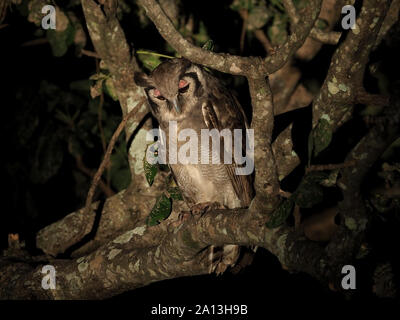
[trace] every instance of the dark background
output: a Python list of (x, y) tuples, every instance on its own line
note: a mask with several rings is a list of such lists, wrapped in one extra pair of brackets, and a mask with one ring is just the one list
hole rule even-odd
[[(68, 150), (68, 139), (81, 133), (72, 132), (55, 118), (55, 114), (47, 109), (49, 95), (71, 94), (71, 109), (77, 100), (84, 109), (90, 102), (89, 92), (71, 90), (71, 82), (87, 79), (97, 71), (95, 59), (85, 56), (78, 56), (73, 45), (63, 57), (54, 57), (48, 43), (31, 46), (20, 46), (25, 42), (34, 39), (38, 28), (15, 8), (9, 11), (5, 21), (9, 26), (0, 30), (1, 47), (0, 52), (2, 124), (1, 129), (2, 147), (1, 158), (2, 204), (0, 228), (0, 249), (7, 248), (7, 234), (18, 232), (32, 254), (37, 252), (33, 238), (38, 230), (83, 206), (90, 182), (86, 176), (77, 177), (75, 160)], [(111, 299), (127, 301), (144, 313), (153, 305), (161, 304), (184, 305), (203, 303), (221, 304), (249, 304), (249, 312), (260, 312), (281, 304), (294, 304), (325, 303), (336, 306), (363, 303), (377, 303), (378, 299), (370, 292), (372, 267), (367, 259), (357, 261), (357, 289), (348, 296), (333, 292), (305, 274), (290, 274), (282, 269), (277, 258), (260, 248), (256, 254), (254, 263), (238, 275), (228, 273), (218, 277), (211, 275), (162, 281), (118, 296)], [(230, 1), (184, 1), (184, 11), (193, 13), (196, 20), (204, 22), (209, 36), (216, 45), (215, 51), (239, 54), (239, 40), (242, 23), (237, 13), (228, 9)], [(399, 220), (375, 220), (369, 235), (374, 249), (371, 259), (382, 261), (390, 260), (397, 266), (395, 249), (399, 242)], [(354, 145), (367, 129), (359, 114), (362, 107), (355, 109), (355, 117), (336, 134), (330, 147), (316, 160), (320, 163), (335, 163), (343, 160), (350, 147)], [(391, 40), (383, 43), (371, 57), (371, 63), (378, 62), (387, 82), (387, 91), (392, 94), (399, 94), (399, 68), (396, 63), (399, 52), (398, 32), (392, 31)], [(121, 22), (129, 43), (138, 48), (144, 48), (165, 53), (165, 43), (152, 25), (142, 26), (133, 14), (125, 14)], [(307, 139), (311, 124), (311, 108), (309, 107), (276, 117), (275, 136), (291, 122), (295, 120), (294, 131), (295, 148), (305, 165), (307, 154)], [(302, 82), (309, 85), (322, 85), (335, 46), (325, 46), (311, 62), (296, 61), (296, 65), (302, 70)], [(85, 163), (92, 169), (96, 169), (102, 158), (101, 142), (98, 133), (89, 131), (90, 146), (82, 147)], [(243, 78), (218, 74), (237, 94), (242, 105), (248, 108), (250, 104), (246, 83)], [(109, 118), (103, 120), (111, 128), (116, 128), (120, 114), (119, 104), (106, 95), (104, 109)], [(42, 178), (33, 172), (38, 159), (42, 161), (57, 162), (58, 169), (49, 178)], [(294, 191), (304, 172), (304, 166), (299, 166), (282, 184), (287, 191)], [(264, 55), (264, 51), (255, 38), (247, 36), (243, 55)], [(342, 199), (340, 193), (333, 189), (326, 191), (324, 205), (333, 205)], [(366, 89), (373, 93), (380, 93), (378, 80), (366, 72)], [(43, 145), (48, 151), (62, 153), (61, 160), (48, 159), (48, 155), (38, 154), (37, 150)], [(374, 173), (365, 184), (367, 188), (379, 180)], [(82, 117), (82, 122), (94, 122), (93, 117)], [(116, 183), (112, 185), (115, 192), (120, 189), (121, 184)], [(59, 135), (60, 139), (49, 142), (49, 137)], [(94, 51), (89, 40), (85, 48)], [(399, 160), (398, 148), (392, 158)], [(78, 7), (72, 9), (82, 15)], [(104, 197), (99, 193), (98, 198)]]

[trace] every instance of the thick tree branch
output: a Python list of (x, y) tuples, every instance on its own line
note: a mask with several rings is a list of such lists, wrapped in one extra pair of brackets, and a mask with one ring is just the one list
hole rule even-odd
[[(348, 0), (323, 0), (319, 17), (319, 19), (326, 21), (328, 25), (324, 31), (326, 33), (330, 34), (336, 24), (341, 16), (341, 9), (344, 5), (348, 4)], [(310, 35), (301, 47), (296, 53), (296, 57), (308, 61), (314, 58), (317, 53), (319, 52), (322, 47), (323, 43), (317, 40), (314, 40)]]
[(313, 127), (315, 127), (322, 116), (329, 122), (332, 131), (335, 131), (347, 118), (357, 100), (357, 94), (363, 87), (363, 81), (365, 68), (372, 48), (371, 42), (374, 44), (384, 18), (389, 7), (390, 1), (384, 0), (369, 0), (364, 3), (356, 23), (356, 28), (349, 31), (345, 40), (335, 52), (332, 58), (328, 73), (323, 85), (318, 96), (313, 105)]
[[(332, 44), (337, 44), (340, 38), (341, 34), (341, 32), (336, 32), (330, 31), (326, 32), (319, 29), (315, 27), (313, 27), (310, 33), (310, 36), (314, 39), (320, 41), (321, 43)], [(299, 26), (297, 26), (300, 20), (299, 15), (298, 17), (297, 11), (292, 1), (293, 0), (283, 0), (283, 3), (292, 23), (292, 27), (291, 28), (292, 30), (298, 27)]]
[(256, 197), (252, 204), (251, 209), (257, 212), (267, 204), (270, 210), (274, 208), (277, 203), (276, 196), (280, 190), (277, 169), (274, 155), (272, 151), (271, 140), (273, 125), (273, 120), (274, 114), (273, 107), (272, 96), (268, 80), (267, 81), (263, 78), (248, 78), (249, 90), (252, 101), (253, 111), (252, 128), (254, 128), (254, 145), (255, 183)]
[[(57, 270), (57, 285), (55, 290), (46, 291), (41, 288), (41, 265), (34, 267), (22, 264), (13, 264), (7, 265), (7, 259), (2, 260), (2, 272), (0, 276), (0, 282), (5, 284), (0, 290), (0, 297), (24, 298), (28, 297), (42, 299), (106, 298), (122, 292), (140, 287), (156, 281), (184, 276), (204, 274), (209, 272), (210, 263), (208, 250), (203, 250), (212, 244), (219, 245), (227, 243), (245, 245), (254, 245), (263, 246), (282, 259), (285, 259), (285, 228), (269, 230), (265, 227), (266, 217), (260, 214), (255, 220), (251, 211), (227, 210), (216, 210), (207, 213), (198, 219), (192, 218), (177, 228), (167, 231), (163, 226), (149, 227), (142, 225), (132, 229), (112, 240), (92, 253), (74, 260), (55, 260), (50, 262)], [(13, 272), (15, 267), (23, 267), (25, 272), (9, 281), (3, 281), (9, 276), (9, 272)], [(99, 286), (104, 289), (98, 291)], [(44, 260), (43, 264), (49, 263)]]
[(182, 37), (182, 36), (176, 29), (156, 1), (152, 0), (140, 0), (139, 2), (144, 8), (148, 17), (152, 20), (160, 33), (169, 44), (178, 52), (183, 56), (195, 63), (201, 64), (219, 71), (236, 75), (241, 75), (254, 78), (263, 77), (274, 72), (280, 68), (293, 56), (296, 51), (303, 43), (309, 34), (318, 16), (320, 9), (322, 0), (311, 0), (309, 5), (305, 8), (301, 15), (305, 17), (303, 23), (291, 34), (286, 43), (276, 50), (276, 52), (264, 59), (257, 57), (244, 57), (221, 53), (217, 53), (205, 50), (194, 45)]
[(111, 0), (106, 3), (106, 9), (104, 14), (101, 6), (92, 0), (82, 0), (82, 6), (85, 17), (88, 30), (97, 54), (101, 57), (107, 67), (111, 72), (116, 94), (121, 105), (122, 112), (125, 115), (135, 108), (139, 108), (135, 116), (129, 119), (125, 130), (127, 141), (134, 132), (137, 132), (129, 150), (129, 162), (131, 170), (132, 183), (142, 190), (146, 190), (147, 186), (143, 173), (143, 166), (142, 161), (145, 150), (145, 133), (144, 128), (138, 128), (140, 122), (148, 112), (147, 106), (139, 103), (144, 97), (144, 93), (142, 89), (137, 87), (133, 80), (133, 76), (134, 71), (139, 71), (138, 65), (134, 56), (132, 56), (123, 31), (116, 16), (115, 9), (114, 0)]

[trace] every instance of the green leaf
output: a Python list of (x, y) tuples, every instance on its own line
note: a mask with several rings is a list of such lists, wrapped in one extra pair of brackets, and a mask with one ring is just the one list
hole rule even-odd
[(71, 24), (68, 24), (67, 28), (63, 31), (59, 31), (51, 29), (47, 30), (47, 38), (51, 46), (52, 52), (54, 56), (59, 57), (63, 56), (67, 51), (69, 46), (73, 43), (73, 40), (75, 31)]
[(169, 194), (171, 199), (181, 201), (183, 200), (183, 197), (180, 191), (179, 187), (169, 187), (167, 190), (167, 191)]
[(340, 172), (339, 169), (333, 169), (329, 174), (327, 178), (323, 179), (321, 179), (320, 184), (325, 187), (332, 187), (336, 186), (337, 181), (339, 173)]
[(316, 156), (322, 151), (328, 147), (332, 139), (332, 132), (330, 124), (328, 120), (320, 118), (318, 123), (316, 127), (313, 129), (313, 138), (314, 152), (314, 156)]
[(293, 2), (295, 6), (298, 11), (304, 8), (308, 5), (308, 1), (306, 0), (293, 0)]
[(281, 0), (270, 0), (271, 3), (276, 7), (283, 11), (285, 10), (284, 6), (282, 5)]
[(211, 40), (207, 40), (202, 47), (202, 49), (210, 51), (213, 51), (214, 47), (214, 42)]
[(302, 184), (299, 188), (296, 193), (295, 201), (297, 205), (301, 208), (310, 208), (319, 203), (323, 200), (323, 188), (317, 184), (307, 182)]
[(112, 79), (110, 78), (108, 78), (104, 83), (105, 90), (104, 90), (106, 94), (110, 96), (114, 101), (118, 101), (118, 97), (115, 91), (114, 83)]
[(290, 215), (292, 212), (294, 204), (294, 202), (292, 198), (288, 198), (288, 199), (283, 200), (278, 207), (272, 214), (269, 220), (266, 225), (270, 229), (278, 227), (283, 224)]
[(321, 30), (325, 30), (329, 25), (328, 21), (324, 19), (318, 18), (315, 24), (316, 28), (320, 29)]
[(158, 171), (158, 167), (157, 165), (153, 165), (144, 160), (144, 170), (146, 179), (150, 186), (153, 184), (155, 177)]
[(58, 109), (56, 109), (54, 114), (55, 118), (68, 125), (69, 125), (73, 122), (71, 116)]
[(250, 11), (252, 10), (254, 5), (260, 1), (256, 0), (234, 0), (230, 6), (231, 9), (235, 11), (241, 11), (239, 10), (245, 9)]
[(275, 12), (272, 25), (268, 28), (267, 32), (272, 44), (275, 45), (280, 45), (284, 43), (287, 39), (288, 34), (287, 31), (287, 16), (282, 14), (276, 13)]
[(89, 77), (90, 80), (95, 80), (95, 81), (99, 80), (103, 80), (108, 78), (108, 75), (105, 74), (101, 72), (94, 74)]
[(323, 189), (321, 185), (325, 180), (329, 178), (329, 172), (317, 171), (309, 173), (307, 176), (305, 176), (299, 186), (293, 194), (294, 200), (297, 205), (301, 208), (310, 208), (319, 203), (323, 200)]
[(192, 35), (192, 36), (195, 41), (196, 45), (200, 45), (206, 43), (209, 39), (207, 29), (203, 21), (200, 21), (199, 25), (199, 29), (198, 33)]
[(93, 99), (101, 95), (103, 91), (103, 84), (104, 80), (102, 78), (101, 80), (97, 80), (94, 84), (94, 85), (90, 87), (90, 95), (92, 98)]
[(170, 57), (157, 53), (158, 52), (153, 52), (146, 50), (139, 50), (136, 52), (138, 58), (146, 69), (150, 70), (148, 71), (153, 71), (162, 61), (161, 62), (161, 57)]
[(146, 149), (145, 154), (143, 159), (143, 163), (144, 171), (146, 179), (150, 186), (153, 184), (156, 175), (157, 175), (159, 168), (157, 164), (158, 163), (152, 164), (147, 161), (147, 157), (148, 149), (149, 147), (153, 146), (153, 144), (149, 144)]
[(249, 13), (247, 23), (247, 30), (251, 30), (250, 31), (263, 28), (272, 17), (272, 15), (270, 9), (266, 6), (265, 2), (261, 3), (252, 9)]
[(170, 198), (169, 198), (164, 194), (162, 194), (157, 200), (154, 206), (146, 220), (146, 224), (150, 226), (153, 226), (158, 224), (162, 221), (169, 217), (170, 214), (172, 209), (172, 202)]

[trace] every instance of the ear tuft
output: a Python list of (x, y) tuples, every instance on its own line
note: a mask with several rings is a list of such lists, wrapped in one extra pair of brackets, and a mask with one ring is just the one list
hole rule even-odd
[(134, 75), (134, 80), (137, 86), (144, 87), (148, 87), (152, 86), (152, 83), (149, 77), (149, 76), (142, 72), (135, 72)]

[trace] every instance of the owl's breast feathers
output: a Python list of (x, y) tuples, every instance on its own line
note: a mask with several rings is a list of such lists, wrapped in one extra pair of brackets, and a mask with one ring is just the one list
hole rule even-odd
[[(246, 144), (246, 119), (240, 106), (230, 93), (225, 92), (220, 97), (210, 96), (206, 99), (201, 99), (192, 113), (188, 116), (177, 122), (177, 137), (181, 130), (189, 128), (194, 130), (197, 134), (198, 140), (198, 164), (170, 164), (177, 183), (183, 192), (186, 199), (193, 204), (205, 202), (218, 202), (229, 208), (248, 207), (254, 194), (252, 183), (252, 175), (237, 175), (235, 171), (237, 165), (233, 156), (234, 150), (229, 153), (232, 157), (231, 164), (224, 164), (224, 157), (227, 149), (221, 134), (219, 138), (221, 148), (218, 150), (212, 150), (212, 140), (209, 138), (209, 143), (208, 150), (204, 150), (204, 146), (201, 142), (201, 129), (209, 129), (207, 130), (217, 129), (220, 134), (223, 129), (227, 129), (231, 131), (232, 142), (234, 142), (234, 129), (242, 129), (242, 135), (241, 147), (245, 150)], [(208, 152), (209, 164), (200, 164), (202, 152)], [(189, 141), (186, 141), (177, 141), (177, 150)], [(169, 144), (169, 135), (164, 123), (164, 129), (167, 135), (167, 140)], [(213, 159), (219, 158), (220, 164), (213, 163)]]

